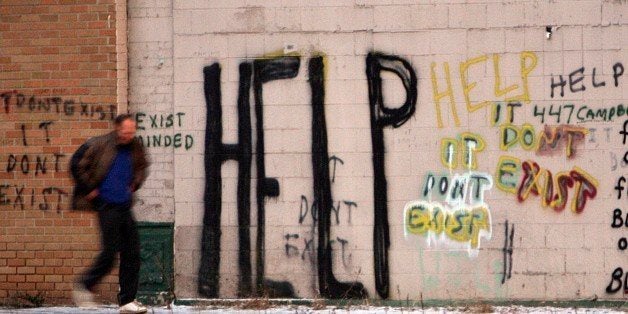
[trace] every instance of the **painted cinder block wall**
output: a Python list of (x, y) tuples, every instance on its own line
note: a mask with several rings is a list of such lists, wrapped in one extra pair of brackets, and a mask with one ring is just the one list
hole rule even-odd
[[(126, 28), (126, 1), (101, 0), (57, 1), (14, 0), (0, 2), (0, 304), (17, 305), (32, 305), (29, 300), (48, 304), (69, 303), (73, 280), (91, 263), (98, 252), (100, 241), (95, 213), (69, 211), (69, 203), (72, 185), (68, 170), (68, 162), (75, 149), (89, 137), (102, 134), (112, 129), (111, 121), (118, 109), (127, 110)], [(115, 302), (118, 289), (116, 271), (96, 287), (100, 301)]]
[(269, 295), (294, 297), (419, 299), (556, 300), (626, 299), (626, 213), (625, 123), (628, 119), (628, 5), (622, 1), (294, 1), (170, 1), (148, 2), (131, 0), (128, 5), (129, 39), (130, 110), (136, 112), (142, 138), (155, 162), (137, 214), (143, 220), (175, 222), (175, 293), (180, 298)]

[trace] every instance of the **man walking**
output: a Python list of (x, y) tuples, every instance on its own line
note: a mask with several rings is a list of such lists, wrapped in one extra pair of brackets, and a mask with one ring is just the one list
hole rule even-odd
[(134, 193), (143, 183), (147, 175), (148, 162), (142, 144), (135, 138), (136, 124), (131, 115), (123, 114), (115, 118), (115, 130), (107, 134), (90, 139), (76, 151), (71, 160), (71, 171), (76, 183), (72, 203), (73, 209), (97, 209), (102, 239), (101, 251), (91, 267), (82, 275), (73, 292), (74, 301), (80, 307), (94, 307), (93, 295), (90, 291), (113, 267), (116, 253), (120, 251), (119, 278), (120, 291), (118, 297), (121, 313), (145, 313), (147, 308), (135, 300), (137, 291), (140, 265), (140, 244), (135, 220), (131, 211)]

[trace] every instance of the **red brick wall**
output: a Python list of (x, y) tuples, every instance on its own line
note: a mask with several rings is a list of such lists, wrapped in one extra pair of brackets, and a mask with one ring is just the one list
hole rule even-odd
[[(20, 296), (41, 296), (46, 304), (70, 303), (72, 282), (93, 260), (100, 246), (96, 216), (90, 212), (75, 212), (68, 210), (72, 185), (68, 170), (68, 162), (73, 152), (86, 138), (106, 132), (111, 129), (111, 118), (116, 115), (118, 77), (126, 77), (126, 73), (117, 74), (116, 33), (116, 0), (0, 0), (0, 304), (30, 303)], [(114, 301), (117, 290), (117, 279), (114, 273), (98, 286), (102, 301)]]

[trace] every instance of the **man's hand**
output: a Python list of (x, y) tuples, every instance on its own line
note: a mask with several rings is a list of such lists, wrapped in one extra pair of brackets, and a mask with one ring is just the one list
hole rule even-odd
[(96, 198), (99, 194), (99, 193), (98, 189), (95, 189), (89, 193), (86, 197), (87, 200), (90, 201)]

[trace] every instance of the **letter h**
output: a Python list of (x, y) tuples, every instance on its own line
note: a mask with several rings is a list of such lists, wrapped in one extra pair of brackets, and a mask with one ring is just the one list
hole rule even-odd
[(238, 164), (237, 206), (238, 208), (239, 270), (238, 296), (250, 295), (251, 291), (250, 207), (250, 185), (252, 150), (249, 93), (251, 82), (252, 68), (250, 63), (242, 63), (239, 68), (240, 74), (240, 84), (238, 96), (238, 144), (223, 144), (222, 139), (222, 116), (220, 79), (221, 69), (218, 62), (204, 68), (204, 91), (207, 109), (204, 161), (205, 169), (204, 215), (201, 248), (201, 264), (199, 270), (198, 292), (203, 296), (212, 298), (219, 296), (220, 244), (221, 233), (222, 187), (221, 169), (222, 163), (228, 160), (235, 160)]

